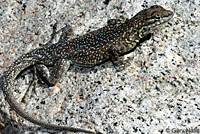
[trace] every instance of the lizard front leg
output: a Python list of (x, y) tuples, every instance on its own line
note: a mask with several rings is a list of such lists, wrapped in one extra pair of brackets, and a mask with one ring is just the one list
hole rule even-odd
[(129, 60), (124, 60), (124, 57), (120, 57), (121, 52), (125, 50), (123, 49), (125, 49), (123, 44), (119, 43), (120, 44), (114, 45), (110, 48), (109, 55), (111, 61), (115, 66), (118, 72), (119, 71), (120, 71), (124, 69), (129, 65), (130, 65), (130, 64)]

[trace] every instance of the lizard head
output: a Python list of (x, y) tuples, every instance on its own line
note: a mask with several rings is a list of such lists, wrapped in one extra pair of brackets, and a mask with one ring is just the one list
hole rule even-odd
[(148, 34), (155, 32), (156, 28), (157, 29), (165, 23), (169, 21), (173, 16), (173, 12), (169, 10), (164, 9), (163, 7), (158, 5), (155, 5), (147, 9), (145, 9), (136, 14), (133, 18), (130, 19), (130, 22), (135, 25), (136, 25), (137, 28), (139, 32), (139, 34), (142, 38), (143, 37)]
[(155, 28), (169, 21), (173, 16), (173, 12), (169, 10), (167, 10), (162, 7), (158, 5), (155, 5), (151, 7), (147, 9), (146, 9), (141, 12), (140, 13), (143, 18), (143, 25), (147, 27)]

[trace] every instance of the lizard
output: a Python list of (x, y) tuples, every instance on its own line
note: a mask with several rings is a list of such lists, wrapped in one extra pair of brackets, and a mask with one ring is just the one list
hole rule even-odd
[[(54, 130), (59, 130), (76, 132), (95, 133), (99, 133), (96, 131), (88, 130), (80, 128), (70, 127), (52, 124), (40, 120), (35, 117), (32, 117), (30, 114), (20, 107), (20, 105), (15, 99), (12, 93), (14, 87), (13, 86), (14, 81), (19, 74), (25, 69), (33, 65), (44, 79), (44, 81), (49, 85), (55, 85), (59, 80), (64, 69), (64, 64), (67, 60), (68, 69), (71, 63), (82, 67), (92, 67), (102, 63), (105, 61), (109, 60), (115, 65), (120, 67), (124, 65), (126, 61), (121, 58), (121, 55), (125, 54), (130, 51), (136, 47), (140, 40), (148, 35), (153, 33), (160, 28), (160, 26), (168, 22), (173, 16), (173, 12), (169, 10), (164, 9), (163, 7), (158, 5), (154, 5), (137, 13), (135, 16), (122, 22), (117, 23), (113, 18), (108, 25), (94, 31), (92, 31), (81, 36), (73, 38), (68, 40), (63, 38), (54, 44), (44, 46), (33, 50), (19, 57), (14, 63), (10, 65), (7, 71), (5, 71), (3, 78), (3, 92), (6, 100), (14, 111), (27, 120), (42, 127)], [(53, 70), (50, 74), (46, 68), (47, 65), (53, 65)]]

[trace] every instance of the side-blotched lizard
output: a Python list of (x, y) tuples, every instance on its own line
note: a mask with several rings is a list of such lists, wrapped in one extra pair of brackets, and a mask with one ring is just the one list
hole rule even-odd
[[(13, 86), (14, 81), (20, 72), (30, 66), (34, 66), (43, 78), (45, 82), (49, 85), (55, 85), (61, 76), (64, 68), (63, 66), (65, 61), (69, 61), (68, 66), (72, 63), (84, 67), (91, 67), (101, 63), (107, 60), (111, 60), (114, 65), (121, 66), (123, 65), (123, 61), (119, 56), (125, 54), (135, 48), (135, 47), (140, 41), (143, 38), (150, 34), (151, 34), (163, 24), (169, 21), (173, 17), (173, 12), (165, 9), (160, 6), (156, 5), (146, 9), (145, 9), (136, 14), (133, 18), (127, 19), (122, 23), (117, 23), (117, 21), (113, 20), (110, 21), (107, 26), (101, 28), (95, 31), (90, 32), (82, 36), (68, 40), (62, 38), (58, 43), (45, 46), (31, 51), (23, 55), (16, 60), (9, 68), (4, 74), (3, 85), (3, 90), (5, 98), (10, 105), (12, 109), (16, 111), (19, 115), (31, 122), (46, 128), (56, 130), (61, 130), (77, 132), (98, 133), (94, 131), (78, 128), (70, 127), (51, 124), (45, 122), (37, 119), (31, 115), (21, 108), (19, 104), (14, 97), (12, 92), (14, 87)], [(53, 65), (53, 70), (50, 74), (45, 71), (47, 65)]]

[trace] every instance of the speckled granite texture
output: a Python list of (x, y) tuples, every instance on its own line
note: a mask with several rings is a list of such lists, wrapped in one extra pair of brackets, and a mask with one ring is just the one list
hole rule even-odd
[[(118, 73), (110, 62), (88, 69), (71, 66), (69, 71), (64, 73), (61, 81), (55, 87), (48, 87), (43, 84), (37, 84), (37, 97), (33, 92), (27, 99), (27, 103), (21, 103), (22, 107), (31, 114), (37, 117), (56, 124), (92, 129), (96, 128), (105, 134), (111, 133), (115, 134), (154, 133), (182, 132), (187, 129), (200, 133), (200, 0), (191, 1), (183, 0), (148, 0), (144, 1), (122, 0), (99, 1), (79, 0), (56, 1), (31, 0), (27, 1), (17, 0), (1, 0), (0, 5), (0, 71), (1, 75), (16, 58), (32, 49), (39, 47), (39, 44), (46, 43), (50, 38), (52, 31), (52, 25), (57, 21), (59, 30), (66, 24), (72, 25), (75, 35), (82, 35), (89, 31), (95, 30), (106, 25), (107, 20), (124, 16), (130, 18), (143, 9), (156, 4), (161, 5), (165, 8), (174, 11), (175, 14), (173, 18), (163, 29), (158, 32), (149, 40), (145, 42), (133, 52), (127, 56), (132, 59), (130, 67)], [(21, 118), (13, 112), (5, 101), (1, 89), (0, 91), (0, 133), (41, 134), (53, 132), (52, 131), (41, 128)], [(16, 87), (15, 95), (18, 101), (21, 100), (32, 78), (30, 71), (25, 71), (29, 73), (16, 80)]]

